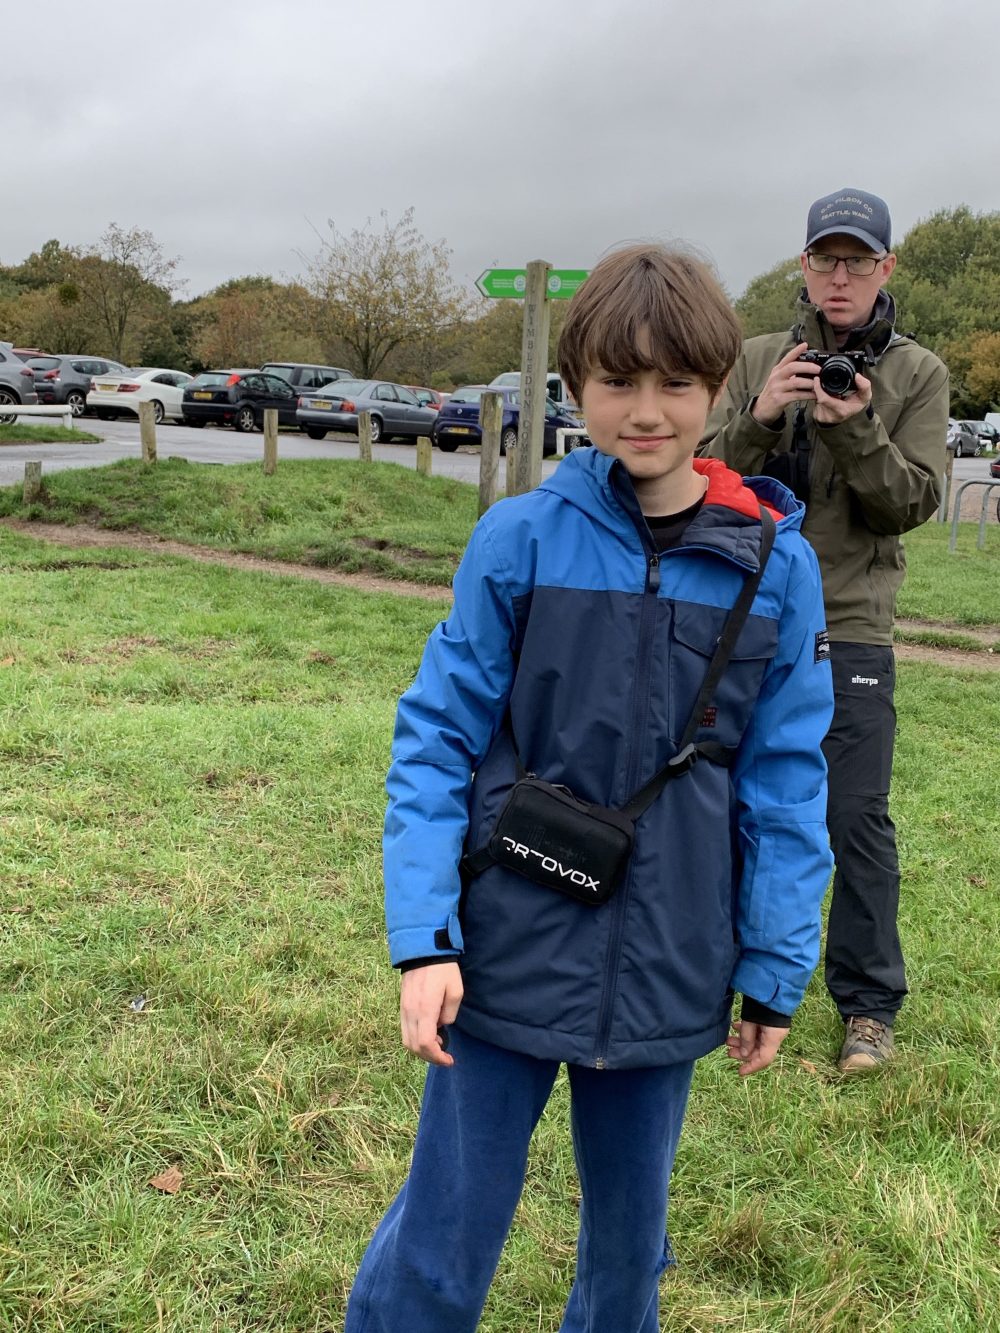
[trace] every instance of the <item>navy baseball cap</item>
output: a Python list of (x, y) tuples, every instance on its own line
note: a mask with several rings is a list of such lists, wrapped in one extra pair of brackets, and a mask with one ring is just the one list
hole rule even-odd
[(832, 234), (844, 234), (856, 237), (874, 252), (891, 251), (891, 220), (887, 204), (881, 198), (861, 190), (845, 188), (813, 202), (808, 215), (806, 249), (822, 238)]

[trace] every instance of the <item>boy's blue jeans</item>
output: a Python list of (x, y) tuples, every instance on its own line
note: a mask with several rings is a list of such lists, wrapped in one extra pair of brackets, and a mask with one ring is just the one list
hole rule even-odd
[[(474, 1333), (523, 1186), (529, 1141), (551, 1091), (560, 1064), (501, 1049), (452, 1028), (450, 1046), (454, 1067), (429, 1067), (410, 1174), (375, 1233), (360, 1266), (347, 1307), (346, 1333)], [(661, 1067), (607, 1072), (569, 1065), (573, 1143), (582, 1192), (576, 1275), (561, 1327), (562, 1333), (658, 1333), (658, 1281), (669, 1259), (665, 1228), (669, 1178), (686, 1106), (693, 1062)]]

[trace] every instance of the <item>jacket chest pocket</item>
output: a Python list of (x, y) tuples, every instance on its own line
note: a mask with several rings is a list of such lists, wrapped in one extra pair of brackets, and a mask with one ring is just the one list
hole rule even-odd
[[(775, 655), (778, 642), (777, 620), (751, 614), (742, 630), (701, 725), (726, 746), (738, 745), (751, 715), (768, 664)], [(728, 614), (724, 609), (679, 602), (675, 605), (670, 662), (670, 701), (672, 738), (676, 742), (684, 730), (714, 654)]]

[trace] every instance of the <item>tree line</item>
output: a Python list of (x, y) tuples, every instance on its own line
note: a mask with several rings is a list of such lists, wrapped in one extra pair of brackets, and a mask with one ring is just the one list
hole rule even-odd
[[(458, 288), (450, 274), (451, 253), (444, 241), (430, 242), (418, 231), (411, 208), (394, 220), (385, 213), (346, 233), (329, 220), (312, 253), (299, 252), (305, 276), (292, 280), (257, 274), (230, 279), (204, 295), (188, 300), (177, 277), (179, 259), (167, 256), (152, 232), (111, 223), (96, 243), (82, 247), (49, 240), (20, 264), (0, 267), (0, 336), (18, 345), (110, 356), (127, 364), (161, 365), (194, 371), (210, 367), (253, 366), (270, 359), (343, 365), (358, 373), (442, 388), (489, 379), (520, 364), (522, 306), (516, 301), (485, 301)], [(897, 327), (938, 353), (951, 369), (953, 414), (972, 418), (1000, 408), (1000, 213), (976, 213), (964, 206), (940, 211), (913, 226), (897, 248), (899, 264), (889, 285), (897, 304)], [(802, 282), (797, 256), (754, 278), (735, 303), (748, 336), (788, 327)], [(553, 303), (550, 366), (567, 304)]]

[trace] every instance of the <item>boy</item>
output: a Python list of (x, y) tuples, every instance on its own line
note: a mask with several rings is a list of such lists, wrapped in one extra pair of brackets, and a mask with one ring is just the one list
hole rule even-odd
[[(727, 1039), (733, 990), (743, 994), (742, 1018), (726, 1042), (744, 1076), (771, 1063), (817, 960), (820, 903), (831, 868), (823, 815), (826, 771), (820, 748), (833, 707), (815, 557), (798, 533), (803, 506), (770, 478), (744, 482), (720, 462), (693, 460), (708, 413), (740, 348), (740, 326), (710, 271), (684, 253), (642, 244), (606, 256), (574, 299), (559, 343), (560, 370), (582, 408), (594, 449), (575, 451), (536, 492), (495, 505), (477, 526), (456, 576), (452, 614), (430, 636), (416, 681), (400, 701), (388, 787), (384, 870), (391, 959), (400, 970), (403, 1045), (430, 1063), (410, 1175), (369, 1245), (349, 1302), (345, 1333), (472, 1333), (522, 1188), (529, 1140), (563, 1061), (569, 1068), (574, 1146), (582, 1193), (577, 1272), (562, 1326), (564, 1333), (653, 1333), (658, 1324), (658, 1281), (670, 1253), (664, 1236), (668, 1183), (695, 1060)], [(695, 735), (710, 751), (667, 785), (639, 818), (626, 873), (605, 905), (584, 903), (495, 863), (460, 883), (459, 862), (487, 842), (510, 788), (525, 769), (601, 807), (622, 807), (677, 752), (729, 610), (760, 563), (763, 502), (778, 521), (772, 550), (745, 626)]]

